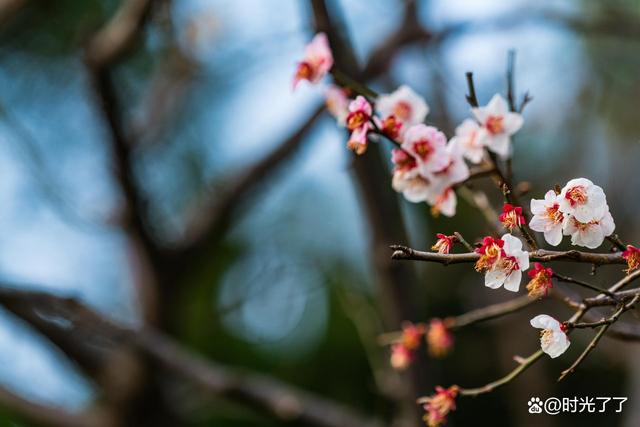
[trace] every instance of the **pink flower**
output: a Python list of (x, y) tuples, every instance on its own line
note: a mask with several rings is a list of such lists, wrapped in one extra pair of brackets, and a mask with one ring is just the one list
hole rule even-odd
[(483, 143), (490, 150), (504, 158), (510, 157), (511, 152), (511, 135), (515, 134), (523, 125), (523, 119), (521, 115), (514, 112), (510, 112), (506, 100), (496, 93), (485, 107), (472, 108), (472, 112), (486, 132), (484, 134)]
[(486, 129), (479, 126), (477, 122), (471, 119), (465, 119), (462, 124), (457, 127), (455, 131), (456, 135), (452, 138), (450, 143), (455, 142), (461, 146), (464, 157), (472, 163), (477, 164), (481, 162), (483, 157), (485, 144), (484, 143)]
[(504, 204), (502, 212), (499, 217), (500, 222), (502, 223), (504, 227), (511, 231), (515, 228), (519, 227), (524, 224), (525, 224), (525, 220), (522, 214), (522, 208), (514, 206), (509, 203)]
[(448, 414), (456, 409), (456, 404), (455, 400), (459, 391), (459, 387), (454, 385), (446, 389), (440, 386), (435, 387), (436, 392), (434, 395), (418, 399), (418, 403), (422, 404), (425, 411), (425, 414), (423, 418), (428, 427), (438, 427), (446, 423)]
[(551, 268), (546, 268), (540, 263), (535, 262), (533, 269), (528, 272), (528, 275), (531, 279), (526, 287), (529, 297), (535, 298), (539, 298), (548, 294), (549, 290), (553, 287), (552, 283), (553, 271)]
[(433, 357), (443, 357), (453, 348), (454, 338), (442, 319), (435, 318), (431, 320), (427, 334), (427, 340), (429, 352)]
[(640, 249), (632, 245), (627, 245), (627, 249), (622, 252), (622, 256), (627, 262), (628, 267), (626, 271), (628, 275), (632, 271), (638, 269), (640, 266)]
[(410, 126), (422, 123), (429, 112), (429, 108), (424, 99), (413, 91), (409, 86), (402, 85), (394, 93), (379, 96), (376, 103), (376, 109), (382, 120), (382, 124), (381, 128), (393, 139), (401, 139), (402, 135)]
[(441, 254), (449, 254), (452, 246), (457, 238), (453, 235), (449, 236), (439, 233), (435, 235), (438, 239), (437, 242), (433, 245), (431, 249)]
[(410, 322), (405, 322), (402, 326), (402, 334), (400, 339), (400, 343), (409, 350), (414, 350), (418, 348), (420, 344), (425, 333), (425, 324), (414, 324)]
[(325, 33), (317, 33), (310, 43), (305, 46), (304, 58), (298, 65), (293, 82), (293, 88), (295, 89), (301, 80), (306, 80), (312, 83), (317, 83), (324, 77), (331, 68), (333, 64), (333, 56)]
[(392, 152), (392, 161), (394, 164), (394, 170), (392, 182), (392, 186), (395, 191), (402, 193), (405, 198), (412, 203), (416, 203), (426, 201), (430, 196), (432, 188), (429, 180), (420, 175), (417, 160), (413, 155), (401, 149), (394, 149)]
[(444, 134), (434, 127), (419, 124), (411, 127), (406, 131), (401, 147), (416, 158), (421, 175), (428, 177), (434, 172), (446, 167), (449, 161), (449, 158), (446, 153), (446, 144), (447, 140)]
[(545, 195), (544, 200), (531, 199), (531, 211), (534, 215), (530, 221), (529, 226), (532, 230), (544, 233), (545, 240), (552, 246), (556, 246), (562, 241), (562, 226), (564, 219), (564, 214), (560, 211), (559, 206), (558, 197), (554, 191), (550, 190)]
[(351, 132), (347, 147), (359, 155), (363, 154), (366, 150), (368, 145), (368, 140), (367, 136), (369, 131), (374, 128), (372, 122), (371, 124), (372, 106), (363, 96), (359, 96), (348, 105), (349, 113), (346, 118), (346, 126)]
[(338, 125), (342, 127), (346, 126), (346, 120), (349, 113), (348, 107), (350, 102), (345, 89), (335, 85), (330, 85), (325, 92), (327, 110), (336, 118)]
[(433, 172), (433, 179), (438, 193), (442, 193), (447, 188), (464, 181), (469, 177), (470, 173), (469, 169), (463, 158), (461, 147), (458, 142), (453, 140), (446, 145), (445, 152), (442, 156), (444, 166)]
[(392, 345), (391, 352), (390, 363), (393, 368), (397, 370), (404, 370), (408, 368), (413, 360), (414, 356), (413, 352), (400, 343)]

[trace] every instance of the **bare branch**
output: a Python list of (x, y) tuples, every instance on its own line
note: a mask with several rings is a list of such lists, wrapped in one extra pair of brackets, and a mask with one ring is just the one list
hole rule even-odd
[(224, 194), (218, 194), (215, 200), (209, 201), (209, 206), (198, 211), (198, 218), (189, 226), (185, 241), (177, 250), (178, 255), (184, 260), (189, 260), (201, 253), (209, 245), (217, 240), (238, 208), (264, 181), (265, 177), (283, 165), (286, 160), (293, 155), (321, 116), (325, 106), (318, 106), (307, 120), (286, 139), (281, 143), (269, 154), (236, 177), (229, 180), (230, 184)]
[(26, 399), (0, 386), (0, 406), (7, 409), (10, 414), (14, 415), (21, 420), (44, 427), (113, 427), (114, 425), (108, 414), (96, 408), (95, 410), (84, 412), (71, 412), (57, 407), (40, 404)]
[[(593, 324), (601, 324), (602, 326), (596, 335), (585, 349), (572, 365), (561, 373), (558, 379), (559, 382), (568, 375), (574, 372), (576, 369), (596, 347), (599, 341), (612, 324), (616, 322), (620, 315), (634, 306), (640, 298), (637, 294), (632, 300), (632, 301), (626, 304), (622, 304), (612, 316), (599, 322), (593, 322)], [(569, 326), (577, 327), (575, 323), (567, 322)]]
[(445, 323), (449, 329), (456, 329), (476, 323), (493, 319), (514, 313), (525, 308), (534, 303), (538, 302), (540, 300), (531, 298), (525, 295), (508, 301), (491, 305), (474, 310), (458, 316), (446, 318)]
[(103, 27), (90, 41), (86, 49), (86, 61), (92, 68), (103, 68), (118, 61), (123, 54), (135, 43), (151, 8), (154, 0), (124, 0), (121, 6), (108, 24)]
[[(199, 387), (206, 393), (228, 399), (264, 411), (276, 419), (320, 427), (380, 427), (381, 423), (368, 419), (340, 404), (298, 389), (266, 376), (228, 368), (208, 361), (189, 352), (169, 338), (150, 328), (134, 330), (116, 324), (75, 300), (37, 292), (4, 289), (0, 289), (0, 303), (49, 338), (67, 354), (90, 353), (102, 353), (102, 360), (109, 357), (103, 353), (110, 353), (113, 346), (132, 346), (147, 355), (164, 369), (177, 374), (185, 380)], [(66, 341), (59, 338), (63, 334), (68, 334)], [(95, 339), (87, 340), (91, 335)]]

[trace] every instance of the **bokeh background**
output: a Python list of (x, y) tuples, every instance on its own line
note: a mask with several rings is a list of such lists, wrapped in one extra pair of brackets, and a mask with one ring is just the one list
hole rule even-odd
[[(436, 384), (482, 385), (511, 370), (514, 355), (527, 355), (538, 346), (537, 332), (527, 325), (531, 316), (541, 312), (569, 317), (559, 302), (546, 301), (515, 315), (458, 331), (454, 353), (442, 361), (423, 357), (418, 376), (388, 372), (388, 350), (376, 343), (377, 334), (399, 328), (399, 313), (389, 314), (389, 304), (414, 321), (455, 314), (512, 297), (504, 291), (488, 291), (471, 267), (405, 263), (399, 273), (381, 244), (401, 243), (424, 249), (432, 245), (435, 233), (459, 231), (472, 241), (488, 232), (472, 207), (461, 201), (456, 218), (432, 218), (427, 205), (410, 205), (394, 195), (390, 187), (388, 145), (371, 147), (382, 154), (378, 182), (364, 183), (355, 158), (345, 149), (345, 134), (326, 113), (305, 132), (298, 145), (236, 205), (224, 227), (173, 300), (170, 334), (196, 352), (224, 364), (265, 373), (391, 422), (398, 407), (397, 392), (413, 381), (421, 394), (428, 394)], [(431, 0), (418, 2), (414, 17), (433, 37), (405, 42), (388, 55), (381, 70), (366, 83), (382, 93), (406, 83), (425, 97), (432, 108), (428, 120), (449, 134), (467, 116), (465, 71), (473, 71), (481, 104), (505, 88), (507, 50), (516, 49), (516, 89), (519, 97), (527, 90), (535, 99), (525, 109), (525, 125), (516, 140), (514, 166), (516, 180), (531, 182), (530, 196), (541, 197), (547, 189), (582, 175), (604, 187), (621, 238), (638, 243), (640, 131), (640, 1), (553, 1)], [(81, 51), (87, 40), (120, 6), (116, 0), (0, 1), (0, 276), (5, 284), (77, 297), (102, 313), (133, 327), (142, 324), (126, 239), (112, 217), (122, 198), (112, 176), (103, 120), (96, 108)], [(138, 140), (134, 158), (137, 183), (149, 200), (149, 220), (158, 240), (169, 248), (185, 236), (188, 220), (207, 213), (198, 200), (224, 196), (252, 165), (269, 154), (302, 125), (323, 100), (323, 84), (291, 90), (292, 75), (305, 43), (314, 35), (313, 7), (303, 0), (160, 0), (139, 43), (113, 75), (128, 127)], [(572, 377), (556, 384), (556, 375), (573, 361), (592, 332), (579, 331), (563, 358), (542, 360), (512, 384), (487, 395), (460, 401), (450, 425), (541, 426), (640, 426), (640, 346), (607, 338)], [(42, 337), (8, 313), (0, 310), (0, 384), (27, 399), (77, 411), (91, 406), (100, 395), (96, 385)], [(351, 43), (361, 64), (402, 25), (406, 5), (400, 0), (328, 0), (329, 11)], [(529, 416), (526, 403), (531, 396), (628, 396), (622, 414), (557, 416)], [(247, 407), (215, 402), (194, 402), (186, 417), (188, 426), (270, 426), (282, 423)], [(398, 207), (380, 206), (380, 214), (392, 231), (386, 233), (371, 227), (367, 191)], [(618, 266), (600, 269), (592, 281), (604, 285), (620, 275)], [(565, 273), (587, 278), (589, 267), (567, 268)], [(2, 426), (29, 425), (8, 413)], [(404, 241), (383, 241), (396, 233), (405, 226)], [(396, 291), (384, 293), (389, 280)]]

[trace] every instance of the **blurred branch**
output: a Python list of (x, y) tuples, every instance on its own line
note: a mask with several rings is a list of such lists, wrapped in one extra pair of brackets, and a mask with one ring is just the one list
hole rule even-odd
[(239, 206), (248, 199), (259, 186), (264, 183), (266, 177), (284, 165), (285, 161), (292, 156), (303, 142), (324, 111), (324, 105), (316, 107), (310, 117), (287, 138), (261, 160), (241, 172), (235, 177), (229, 179), (229, 184), (226, 191), (222, 194), (217, 194), (215, 199), (200, 202), (204, 207), (196, 210), (197, 216), (188, 227), (186, 234), (187, 236), (181, 247), (176, 250), (176, 255), (180, 257), (183, 262), (190, 262), (203, 253), (207, 247), (218, 239), (236, 213)]
[(133, 46), (142, 30), (149, 13), (154, 0), (123, 0), (121, 5), (110, 21), (100, 30), (93, 36), (86, 47), (85, 60), (92, 68), (99, 69), (107, 67), (115, 63)]
[[(44, 293), (0, 288), (0, 304), (31, 325), (67, 354), (110, 353), (114, 347), (131, 346), (149, 357), (165, 371), (170, 371), (197, 386), (205, 393), (225, 398), (265, 412), (276, 419), (321, 427), (381, 427), (379, 422), (370, 420), (340, 404), (298, 389), (266, 376), (232, 369), (208, 361), (191, 353), (167, 337), (151, 328), (135, 330), (120, 326), (106, 319), (74, 299), (59, 297)], [(93, 336), (94, 340), (86, 340), (87, 336)], [(63, 334), (67, 335), (66, 339), (60, 339)], [(96, 346), (96, 340), (102, 344)], [(156, 370), (154, 376), (161, 373)], [(108, 358), (103, 354), (102, 359)]]
[(84, 412), (71, 412), (57, 407), (40, 404), (26, 399), (0, 386), (0, 407), (5, 408), (13, 415), (15, 415), (21, 420), (43, 427), (112, 427), (113, 425), (107, 413), (100, 412), (98, 409)]
[(29, 0), (0, 0), (0, 25), (4, 25), (8, 21), (25, 6), (26, 6)]
[(419, 20), (417, 6), (417, 0), (406, 0), (404, 3), (404, 9), (403, 18), (397, 29), (372, 51), (362, 71), (362, 76), (366, 79), (374, 77), (382, 74), (388, 70), (393, 60), (401, 48), (410, 44), (420, 42), (429, 42), (433, 35), (423, 27)]
[(112, 69), (142, 33), (152, 0), (124, 0), (112, 19), (90, 39), (84, 53), (84, 60), (90, 76), (99, 110), (107, 126), (109, 136), (108, 140), (113, 157), (113, 166), (114, 176), (122, 192), (125, 202), (122, 211), (122, 226), (129, 239), (136, 268), (137, 277), (135, 281), (144, 319), (148, 322), (156, 322), (159, 317), (159, 298), (157, 293), (158, 269), (162, 257), (149, 229), (146, 216), (147, 203), (136, 183), (132, 149), (134, 145), (132, 140), (128, 137), (112, 76)]

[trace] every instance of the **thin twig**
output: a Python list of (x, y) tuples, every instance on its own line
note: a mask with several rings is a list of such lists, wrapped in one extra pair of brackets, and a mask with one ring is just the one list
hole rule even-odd
[(473, 72), (466, 72), (466, 77), (468, 89), (468, 94), (465, 96), (467, 101), (472, 108), (477, 108), (479, 105), (478, 100), (476, 95), (475, 86), (473, 78)]
[(456, 237), (457, 241), (461, 243), (468, 251), (473, 252), (475, 248), (468, 242), (467, 242), (461, 234), (461, 233), (457, 232), (454, 232), (454, 236)]
[(600, 288), (596, 286), (580, 280), (554, 272), (553, 277), (563, 282), (576, 284), (583, 287), (597, 292), (603, 294), (607, 295), (610, 297), (615, 298), (615, 294), (605, 289)]
[(501, 317), (518, 311), (525, 308), (530, 305), (535, 303), (540, 300), (530, 298), (526, 295), (508, 301), (491, 305), (467, 312), (461, 315), (453, 317), (449, 317), (445, 319), (445, 325), (450, 329), (456, 329), (476, 323)]
[(574, 372), (579, 365), (583, 362), (590, 352), (594, 350), (600, 340), (612, 324), (616, 322), (620, 315), (631, 308), (640, 298), (638, 295), (633, 298), (631, 302), (627, 304), (621, 304), (617, 310), (610, 318), (603, 321), (602, 326), (596, 335), (585, 349), (572, 365), (561, 373), (558, 379), (559, 382), (568, 375)]

